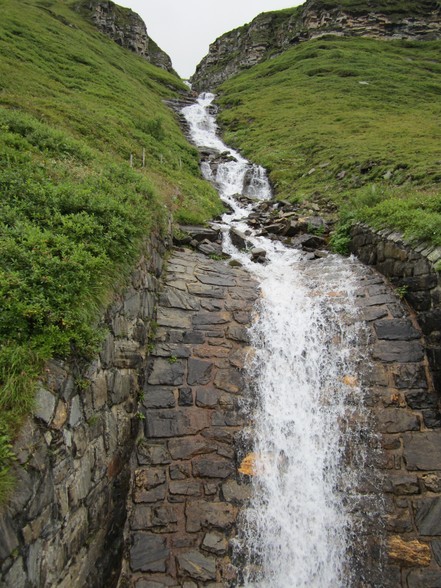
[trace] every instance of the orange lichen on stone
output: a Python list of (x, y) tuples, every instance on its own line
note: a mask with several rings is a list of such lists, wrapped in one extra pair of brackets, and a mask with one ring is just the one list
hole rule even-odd
[(343, 383), (348, 386), (352, 388), (353, 388), (357, 387), (358, 383), (357, 379), (353, 376), (347, 375), (343, 377)]
[(259, 460), (259, 456), (255, 453), (250, 453), (243, 459), (239, 468), (238, 472), (250, 476), (255, 476), (258, 472), (258, 468), (257, 463)]
[(417, 540), (406, 541), (398, 536), (389, 538), (388, 543), (388, 553), (390, 558), (399, 562), (404, 566), (414, 567), (419, 566), (429, 566), (431, 561), (431, 552), (428, 544)]

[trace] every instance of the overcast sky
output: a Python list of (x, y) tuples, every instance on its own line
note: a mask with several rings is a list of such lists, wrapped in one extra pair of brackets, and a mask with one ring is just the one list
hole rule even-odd
[(305, 0), (169, 0), (114, 0), (117, 4), (128, 7), (138, 13), (146, 23), (149, 36), (165, 51), (171, 56), (175, 70), (184, 78), (189, 77), (194, 71), (196, 66), (207, 53), (209, 44), (222, 34), (250, 21), (260, 13), (303, 4)]

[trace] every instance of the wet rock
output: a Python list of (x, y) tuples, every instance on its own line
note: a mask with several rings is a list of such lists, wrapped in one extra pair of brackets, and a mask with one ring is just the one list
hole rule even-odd
[(398, 362), (403, 363), (418, 362), (422, 360), (424, 356), (423, 349), (419, 342), (411, 341), (377, 341), (374, 346), (373, 353), (373, 358), (388, 362)]
[(220, 238), (220, 230), (218, 230), (208, 227), (188, 225), (180, 225), (179, 228), (181, 232), (189, 236), (191, 240), (195, 240), (199, 242), (206, 240), (210, 242), (217, 242)]
[(210, 527), (225, 529), (231, 526), (235, 521), (237, 510), (234, 506), (224, 503), (197, 501), (187, 503), (185, 514), (186, 514), (186, 530), (191, 533), (199, 531), (203, 528)]
[(260, 248), (253, 248), (251, 251), (251, 257), (252, 261), (260, 263), (262, 263), (266, 260), (267, 253), (264, 249)]
[(142, 533), (136, 533), (134, 537), (133, 545), (130, 550), (130, 566), (133, 571), (152, 572), (166, 572), (166, 563), (169, 556), (169, 550), (166, 545), (166, 540), (158, 536)]
[(146, 391), (145, 395), (145, 399), (143, 401), (143, 406), (148, 409), (151, 408), (171, 408), (175, 406), (176, 402), (173, 390), (172, 388), (160, 387), (149, 386)]
[(195, 550), (181, 555), (177, 557), (179, 569), (182, 575), (187, 575), (196, 580), (204, 581), (215, 580), (216, 578), (216, 563), (215, 559), (207, 557), (198, 551)]
[(170, 453), (175, 460), (187, 460), (199, 455), (210, 453), (216, 450), (216, 445), (203, 439), (182, 439), (174, 440), (169, 441), (168, 446)]
[(230, 237), (233, 244), (235, 246), (240, 250), (246, 250), (250, 245), (250, 243), (244, 233), (233, 227), (234, 228), (230, 228)]
[(226, 478), (234, 472), (234, 468), (230, 459), (223, 459), (219, 457), (213, 457), (197, 457), (192, 461), (193, 474), (198, 477), (209, 478)]
[(228, 550), (228, 542), (224, 535), (215, 531), (210, 532), (205, 534), (202, 544), (202, 548), (206, 551), (213, 553), (217, 555), (225, 555)]
[(439, 588), (441, 585), (441, 572), (437, 570), (432, 570), (427, 569), (423, 570), (411, 570), (407, 578), (407, 584), (408, 588)]
[(193, 405), (193, 393), (191, 388), (187, 387), (184, 387), (179, 389), (178, 398), (178, 402), (179, 406), (183, 406), (187, 407)]
[(435, 429), (434, 431), (411, 433), (406, 433), (403, 437), (404, 450), (403, 453), (408, 470), (441, 470), (441, 431)]
[(410, 320), (400, 319), (392, 319), (390, 320), (378, 320), (375, 324), (375, 330), (379, 339), (392, 340), (409, 341), (413, 339), (419, 339), (421, 335), (413, 326)]

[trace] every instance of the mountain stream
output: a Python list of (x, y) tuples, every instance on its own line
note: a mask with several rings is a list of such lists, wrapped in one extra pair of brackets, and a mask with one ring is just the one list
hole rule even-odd
[[(222, 199), (230, 207), (219, 224), (223, 232), (223, 249), (257, 278), (262, 293), (250, 335), (253, 352), (248, 368), (250, 385), (248, 410), (252, 444), (253, 476), (253, 495), (240, 519), (236, 549), (243, 571), (240, 586), (267, 588), (332, 588), (353, 586), (351, 555), (355, 535), (360, 534), (356, 524), (358, 468), (345, 457), (360, 426), (352, 423), (363, 421), (363, 393), (357, 382), (357, 361), (362, 361), (362, 350), (355, 350), (363, 336), (361, 324), (357, 319), (354, 302), (357, 262), (332, 255), (312, 260), (303, 252), (256, 234), (245, 221), (253, 208), (252, 199), (267, 200), (271, 198), (271, 189), (263, 168), (250, 163), (236, 151), (227, 147), (218, 137), (213, 105), (214, 94), (201, 94), (196, 103), (181, 110), (189, 125), (192, 140), (205, 156), (202, 168), (204, 176), (216, 186)], [(252, 262), (249, 251), (239, 251), (231, 242), (230, 227), (245, 233), (250, 247), (263, 249), (266, 253), (265, 263)], [(238, 194), (250, 197), (245, 205), (238, 200)]]

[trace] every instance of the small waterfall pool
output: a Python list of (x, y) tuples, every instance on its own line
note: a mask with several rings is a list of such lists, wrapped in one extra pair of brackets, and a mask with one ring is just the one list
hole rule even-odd
[[(253, 497), (242, 518), (236, 547), (243, 563), (242, 586), (268, 588), (342, 588), (354, 585), (350, 570), (350, 552), (355, 529), (351, 514), (356, 493), (357, 473), (345, 463), (344, 456), (351, 433), (351, 413), (362, 410), (362, 393), (356, 380), (356, 347), (361, 328), (355, 313), (352, 262), (333, 256), (308, 262), (302, 252), (255, 234), (245, 222), (253, 204), (242, 205), (233, 195), (244, 194), (261, 200), (271, 198), (271, 189), (264, 170), (250, 163), (219, 140), (215, 118), (212, 112), (213, 94), (202, 94), (196, 103), (183, 109), (194, 143), (209, 157), (202, 167), (203, 175), (213, 183), (230, 209), (220, 223), (224, 236), (224, 251), (243, 264), (260, 282), (261, 299), (250, 335), (255, 354), (249, 366), (252, 382), (249, 408), (254, 458)], [(265, 264), (254, 263), (247, 252), (239, 252), (228, 237), (231, 225), (247, 233), (252, 246), (264, 248), (267, 254)]]

